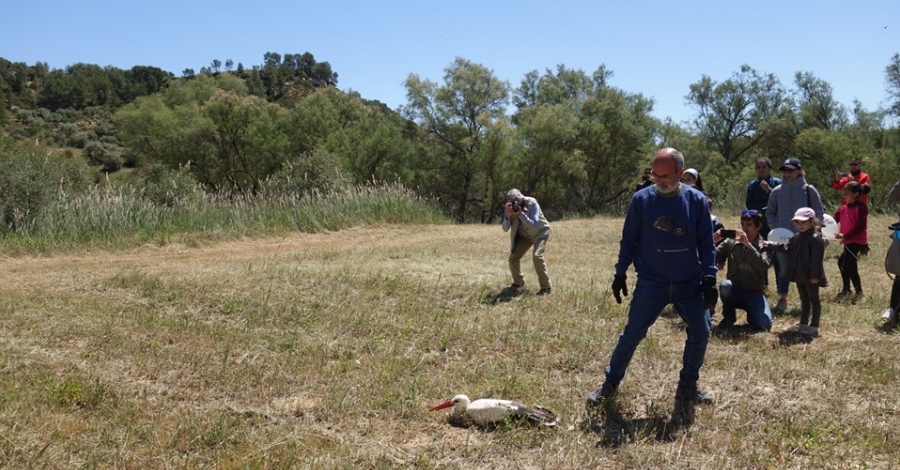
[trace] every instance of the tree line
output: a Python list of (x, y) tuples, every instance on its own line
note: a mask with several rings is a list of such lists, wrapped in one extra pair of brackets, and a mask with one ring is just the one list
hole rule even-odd
[[(79, 157), (113, 182), (119, 173), (167, 171), (181, 179), (186, 175), (208, 191), (216, 194), (265, 195), (277, 191), (300, 194), (374, 182), (399, 183), (437, 201), (457, 221), (496, 222), (503, 193), (512, 186), (540, 199), (550, 218), (602, 213), (619, 214), (627, 206), (636, 179), (658, 147), (676, 146), (702, 175), (709, 195), (723, 211), (742, 207), (745, 184), (754, 177), (752, 161), (764, 155), (776, 162), (793, 155), (802, 158), (812, 184), (825, 188), (837, 170), (846, 170), (848, 160), (861, 157), (874, 180), (873, 210), (894, 210), (880, 198), (895, 181), (900, 160), (900, 135), (891, 120), (900, 114), (900, 55), (895, 54), (885, 68), (886, 93), (894, 101), (889, 108), (869, 110), (856, 101), (850, 107), (836, 101), (830, 85), (810, 72), (797, 72), (788, 86), (775, 76), (745, 65), (728, 77), (702, 76), (685, 91), (685, 100), (695, 112), (689, 122), (677, 123), (652, 117), (654, 99), (609, 85), (613, 72), (601, 64), (592, 74), (563, 66), (527, 72), (516, 87), (496, 77), (489, 67), (459, 57), (447, 66), (440, 81), (409, 74), (405, 81), (406, 104), (393, 111), (380, 102), (336, 89), (338, 76), (327, 62), (317, 62), (312, 54), (268, 54), (254, 67), (215, 60), (197, 72), (186, 68), (179, 77), (154, 67), (138, 66), (126, 70), (79, 63), (56, 71), (39, 62), (32, 66), (0, 59), (0, 123), (4, 140), (39, 140)], [(826, 204), (836, 204), (840, 196), (824, 189)]]

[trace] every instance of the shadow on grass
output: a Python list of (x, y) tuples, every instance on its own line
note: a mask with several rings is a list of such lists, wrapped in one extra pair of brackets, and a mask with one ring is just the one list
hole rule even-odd
[(615, 449), (629, 443), (652, 442), (671, 442), (675, 440), (679, 432), (683, 429), (688, 429), (694, 420), (694, 411), (693, 407), (680, 413), (673, 412), (672, 417), (666, 417), (661, 414), (643, 418), (631, 418), (624, 416), (621, 412), (620, 406), (616, 400), (612, 400), (603, 404), (601, 408), (589, 410), (580, 424), (581, 431), (599, 436), (598, 447), (611, 448)]
[(509, 302), (526, 295), (530, 292), (525, 288), (517, 288), (508, 287), (496, 292), (489, 292), (484, 295), (481, 302), (485, 304), (495, 305), (499, 303)]
[(808, 334), (786, 330), (779, 333), (778, 332), (779, 346), (790, 346), (802, 344), (808, 344), (813, 341), (814, 337)]
[(747, 340), (752, 336), (765, 333), (765, 331), (761, 330), (750, 324), (740, 324), (742, 325), (720, 326), (717, 325), (712, 331), (712, 335), (717, 338), (728, 340), (734, 342), (743, 341)]
[(890, 335), (895, 335), (900, 334), (900, 330), (898, 330), (899, 323), (895, 320), (889, 320), (891, 321), (886, 321), (882, 324), (876, 328), (879, 332)]

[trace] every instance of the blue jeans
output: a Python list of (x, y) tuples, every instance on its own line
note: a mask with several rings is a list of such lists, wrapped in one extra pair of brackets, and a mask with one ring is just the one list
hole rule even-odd
[(617, 387), (622, 379), (638, 345), (645, 337), (649, 328), (653, 325), (664, 308), (670, 304), (675, 304), (676, 310), (687, 325), (687, 334), (683, 354), (683, 366), (679, 376), (679, 385), (693, 385), (699, 380), (699, 372), (704, 360), (711, 328), (710, 313), (704, 306), (703, 295), (699, 292), (701, 285), (700, 277), (692, 281), (670, 283), (666, 282), (645, 280), (638, 278), (629, 308), (628, 321), (618, 341), (606, 370), (606, 381)]
[(780, 296), (787, 296), (789, 291), (790, 282), (788, 277), (789, 253), (776, 252), (776, 256), (778, 265), (775, 274), (777, 291)]
[(721, 283), (719, 288), (720, 296), (723, 306), (723, 322), (727, 324), (733, 324), (736, 320), (736, 310), (741, 309), (746, 310), (748, 323), (757, 328), (763, 330), (769, 330), (772, 325), (772, 320), (773, 316), (766, 297), (764, 293), (749, 291), (743, 289), (739, 286), (734, 284), (729, 279)]

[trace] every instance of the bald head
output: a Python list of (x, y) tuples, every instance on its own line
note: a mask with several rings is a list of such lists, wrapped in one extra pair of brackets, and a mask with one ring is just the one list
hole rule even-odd
[(680, 180), (684, 171), (684, 159), (681, 153), (673, 148), (663, 148), (657, 153), (652, 162), (652, 175), (658, 192), (666, 194), (670, 194), (679, 190), (680, 186)]
[(684, 168), (684, 157), (680, 152), (673, 148), (664, 148), (659, 150), (653, 160), (653, 166), (658, 163), (666, 166), (673, 165), (676, 171), (680, 170)]

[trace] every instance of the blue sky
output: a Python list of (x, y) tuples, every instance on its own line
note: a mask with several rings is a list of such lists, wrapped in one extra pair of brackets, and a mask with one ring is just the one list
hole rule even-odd
[(703, 74), (722, 82), (746, 63), (761, 73), (774, 73), (786, 87), (792, 87), (795, 71), (811, 72), (832, 85), (836, 99), (849, 107), (856, 98), (869, 110), (888, 105), (884, 71), (894, 53), (900, 52), (900, 0), (825, 0), (729, 2), (719, 1), (562, 1), (551, 2), (458, 0), (454, 2), (398, 1), (379, 2), (363, 1), (197, 0), (138, 2), (99, 0), (80, 2), (38, 0), (2, 1), (4, 21), (0, 33), (0, 58), (32, 65), (39, 60), (56, 69), (80, 62), (126, 69), (136, 65), (156, 66), (180, 76), (185, 67), (198, 70), (215, 59), (251, 66), (263, 63), (263, 53), (312, 53), (318, 61), (328, 61), (338, 76), (338, 88), (358, 91), (364, 98), (382, 101), (394, 109), (406, 103), (404, 81), (410, 73), (441, 83), (444, 70), (457, 56), (484, 65), (515, 89), (527, 71), (553, 69), (559, 64), (591, 74), (601, 63), (614, 73), (610, 85), (655, 99), (655, 116), (682, 122), (695, 115), (683, 98)]

